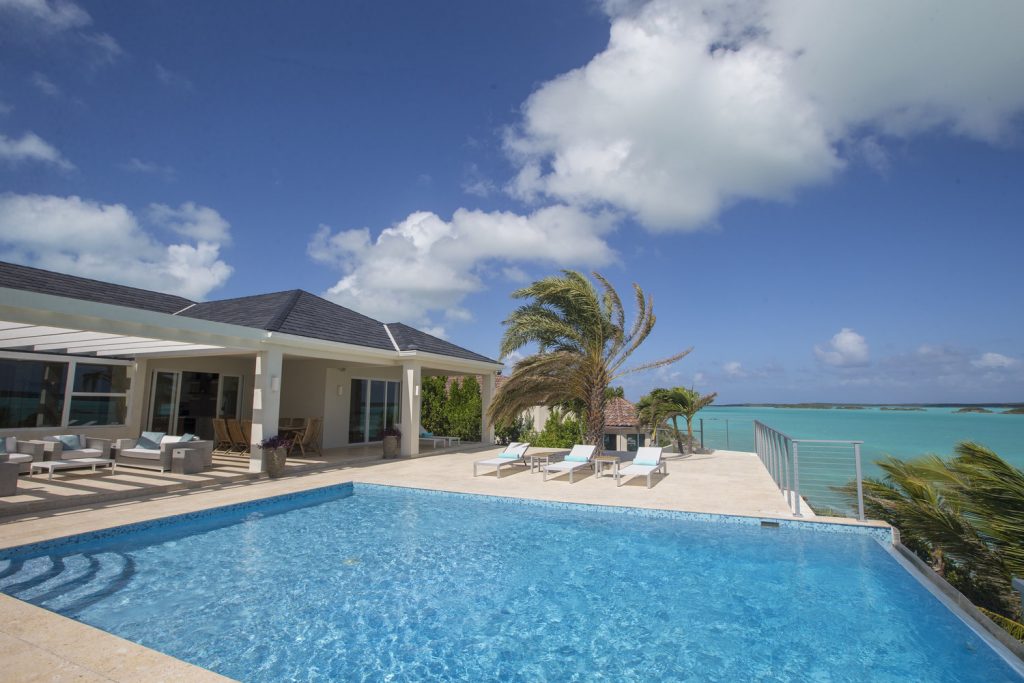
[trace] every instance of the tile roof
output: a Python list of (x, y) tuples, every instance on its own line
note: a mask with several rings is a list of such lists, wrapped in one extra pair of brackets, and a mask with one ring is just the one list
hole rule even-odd
[(303, 290), (294, 290), (198, 303), (181, 297), (8, 263), (0, 262), (0, 287), (22, 290), (151, 311), (305, 337), (393, 351), (396, 343), (402, 351), (417, 350), (462, 359), (495, 363), (496, 361), (401, 323), (387, 325), (395, 341), (394, 345), (383, 323)]
[(464, 359), (495, 363), (498, 362), (458, 346), (449, 342), (416, 329), (402, 323), (388, 323), (387, 326), (400, 350), (405, 351), (416, 350)]
[(182, 297), (75, 276), (4, 262), (0, 262), (0, 287), (29, 291), (45, 294), (164, 313), (174, 313), (194, 303)]
[(623, 398), (618, 397), (614, 397), (607, 400), (605, 411), (605, 421), (607, 427), (634, 427), (638, 426), (638, 415), (635, 406), (629, 401)]

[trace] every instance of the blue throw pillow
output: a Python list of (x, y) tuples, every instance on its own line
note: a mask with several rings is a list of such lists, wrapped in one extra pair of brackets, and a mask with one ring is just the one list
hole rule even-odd
[(61, 444), (63, 450), (78, 450), (82, 448), (81, 438), (77, 435), (61, 435), (57, 437)]
[(6, 446), (6, 437), (0, 437), (0, 455), (5, 455), (9, 453)]
[(143, 432), (137, 442), (136, 447), (146, 449), (159, 449), (161, 441), (165, 435), (165, 433), (157, 432)]
[(198, 440), (198, 437), (190, 433), (185, 433), (180, 437), (179, 442), (188, 442)]

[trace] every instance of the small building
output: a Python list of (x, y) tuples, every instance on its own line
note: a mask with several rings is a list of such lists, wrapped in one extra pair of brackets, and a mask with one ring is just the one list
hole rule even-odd
[(621, 397), (613, 397), (607, 400), (605, 412), (605, 419), (604, 450), (635, 452), (638, 448), (646, 445), (646, 437), (639, 422), (636, 406), (626, 399)]

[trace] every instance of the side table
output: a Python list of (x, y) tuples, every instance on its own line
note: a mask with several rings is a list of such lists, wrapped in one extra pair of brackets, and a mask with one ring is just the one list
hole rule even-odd
[(178, 448), (172, 450), (172, 455), (171, 472), (181, 474), (193, 474), (202, 472), (203, 468), (203, 461), (202, 454), (199, 450), (191, 448)]
[(606, 467), (611, 466), (614, 474), (617, 478), (621, 459), (618, 455), (603, 454), (594, 458), (595, 477), (601, 477)]

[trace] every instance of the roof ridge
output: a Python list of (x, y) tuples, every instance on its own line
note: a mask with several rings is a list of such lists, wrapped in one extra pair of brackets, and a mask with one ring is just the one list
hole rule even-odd
[(298, 289), (292, 290), (284, 290), (290, 294), (278, 311), (267, 323), (267, 331), (278, 331), (293, 310), (295, 305), (302, 294), (304, 290)]

